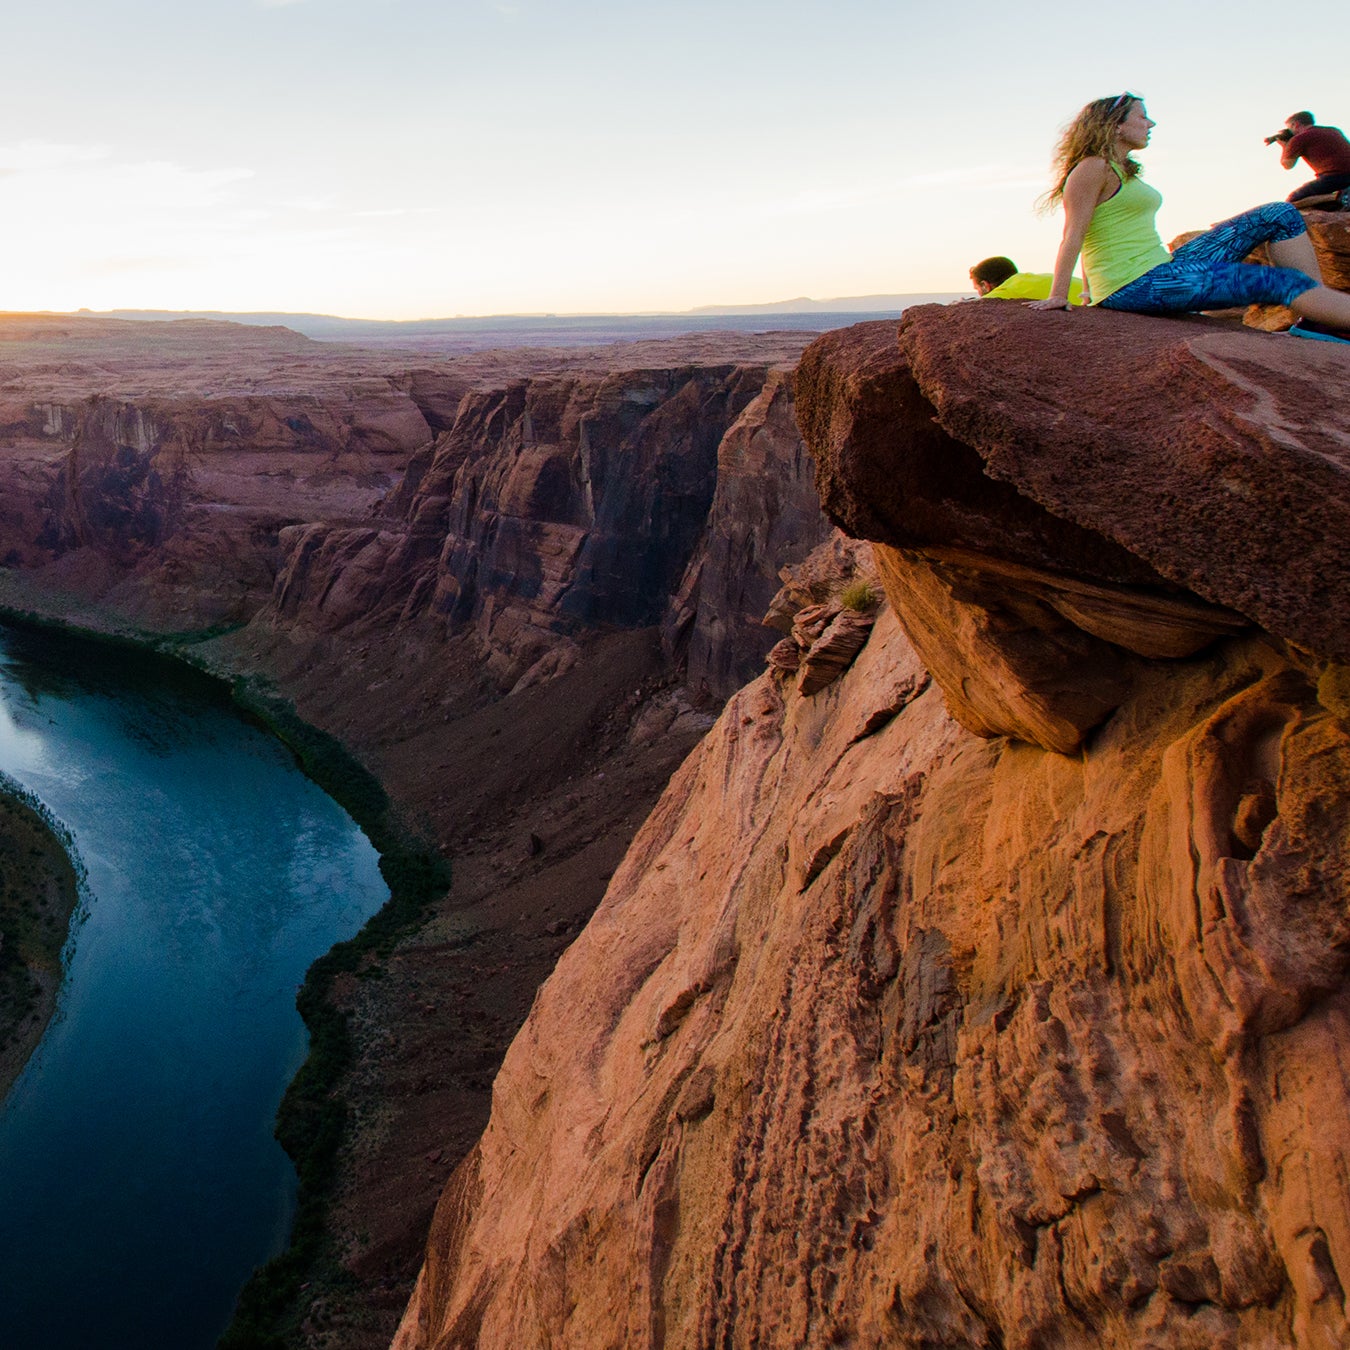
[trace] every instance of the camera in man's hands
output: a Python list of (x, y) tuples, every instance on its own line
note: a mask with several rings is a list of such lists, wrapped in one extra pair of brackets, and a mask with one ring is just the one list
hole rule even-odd
[(1264, 138), (1264, 144), (1269, 145), (1276, 142), (1283, 144), (1292, 139), (1293, 134), (1287, 127), (1272, 135)]

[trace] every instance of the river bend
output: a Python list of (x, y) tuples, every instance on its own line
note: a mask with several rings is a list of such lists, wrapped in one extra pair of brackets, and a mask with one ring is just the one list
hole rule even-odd
[(26, 1350), (205, 1350), (215, 1344), (249, 1271), (284, 1246), (295, 1199), (294, 1171), (271, 1135), (275, 1108), (305, 1053), (306, 1035), (293, 1001), (308, 965), (337, 941), (352, 935), (387, 898), (374, 849), (344, 811), (299, 772), (285, 748), (236, 714), (215, 686), (105, 646), (0, 628), (0, 769), (35, 794), (72, 836), (87, 878), (83, 912), (72, 924), (58, 1014), (0, 1109), (0, 1346)]

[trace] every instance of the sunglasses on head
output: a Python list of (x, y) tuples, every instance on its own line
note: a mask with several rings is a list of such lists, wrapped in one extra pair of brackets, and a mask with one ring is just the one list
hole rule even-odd
[(1117, 97), (1110, 107), (1108, 115), (1113, 114), (1132, 101), (1137, 101), (1139, 97), (1130, 92), (1126, 92)]

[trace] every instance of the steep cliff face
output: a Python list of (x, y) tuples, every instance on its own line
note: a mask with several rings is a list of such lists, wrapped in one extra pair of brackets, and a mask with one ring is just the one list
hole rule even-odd
[(397, 1350), (470, 1346), (1339, 1346), (1349, 1340), (1346, 1037), (1350, 1005), (1350, 674), (1343, 663), (1350, 604), (1334, 560), (1350, 543), (1350, 359), (1281, 338), (1208, 324), (970, 306), (911, 313), (901, 328), (868, 325), (818, 342), (798, 371), (798, 407), (830, 514), (873, 542), (890, 607), (844, 678), (812, 697), (772, 672), (736, 695), (641, 830), (593, 920), (559, 962), (497, 1077), (489, 1129), (446, 1189)]
[[(704, 537), (725, 548), (719, 522), (708, 520), (715, 494), (727, 501), (737, 450), (718, 455), (725, 433), (761, 392), (764, 368), (726, 365), (634, 370), (602, 375), (537, 378), (467, 395), (450, 429), (411, 459), (405, 477), (383, 506), (379, 523), (359, 529), (317, 523), (288, 532), (275, 603), (276, 618), (284, 624), (331, 632), (356, 622), (429, 619), (448, 635), (473, 632), (487, 657), (489, 671), (504, 688), (545, 677), (571, 656), (567, 639), (598, 628), (640, 628), (661, 622), (678, 588), (686, 608), (691, 585), (679, 586)], [(755, 528), (777, 535), (738, 550), (746, 584), (771, 594), (774, 568), (792, 544), (817, 542), (824, 522), (803, 486), (807, 477), (788, 411), (789, 439), (768, 445), (768, 456), (791, 467), (780, 497), (756, 506)], [(763, 445), (775, 434), (754, 417), (735, 431), (735, 444)], [(733, 652), (752, 629), (745, 613), (723, 645)], [(777, 399), (779, 423), (791, 399)]]
[[(363, 756), (410, 818), (424, 822), (452, 859), (452, 889), (421, 932), (405, 939), (383, 965), (387, 978), (344, 985), (336, 996), (351, 1015), (357, 1058), (343, 1092), (363, 1127), (344, 1155), (337, 1207), (343, 1266), (359, 1285), (321, 1295), (306, 1321), (304, 1345), (354, 1347), (387, 1343), (414, 1279), (439, 1186), (485, 1125), (492, 1074), (542, 980), (592, 912), (625, 848), (673, 771), (710, 725), (710, 679), (686, 689), (676, 643), (662, 651), (655, 624), (669, 609), (720, 671), (758, 666), (763, 648), (757, 595), (772, 596), (779, 568), (827, 532), (791, 412), (790, 382), (763, 367), (639, 368), (635, 372), (533, 382), (467, 396), (454, 425), (416, 460), (377, 520), (358, 528), (309, 525), (289, 533), (274, 600), (247, 629), (222, 643), (231, 660), (273, 672), (307, 719), (333, 730)], [(776, 487), (757, 496), (735, 469), (743, 456), (759, 464)], [(747, 532), (734, 551), (723, 544), (721, 521)], [(680, 497), (707, 499), (696, 527)], [(724, 594), (738, 595), (739, 611), (721, 609)]]
[(475, 623), (509, 666), (513, 647), (539, 654), (556, 641), (555, 629), (657, 624), (700, 535), (717, 480), (717, 443), (776, 363), (794, 362), (805, 340), (798, 335), (715, 335), (597, 350), (486, 352), (441, 359), (312, 343), (286, 330), (201, 322), (147, 323), (4, 315), (0, 324), (0, 565), (60, 606), (87, 605), (89, 621), (172, 632), (247, 622), (276, 597), (282, 624), (331, 633), (359, 621), (437, 616), (457, 632)]
[[(725, 698), (759, 657), (759, 605), (772, 595), (780, 562), (808, 551), (824, 534), (793, 420), (789, 367), (804, 344), (801, 336), (722, 334), (596, 350), (486, 352), (440, 360), (313, 344), (290, 332), (195, 322), (154, 324), (12, 315), (0, 323), (0, 553), (11, 598), (98, 625), (180, 633), (255, 620), (256, 634), (239, 646), (251, 660), (276, 636), (279, 665), (322, 659), (377, 632), (414, 631), (416, 648), (463, 638), (500, 692), (565, 670), (586, 634), (667, 624), (667, 660), (681, 664), (694, 646), (698, 687)], [(756, 499), (753, 475), (764, 472), (775, 490)], [(745, 419), (718, 460), (724, 433), (745, 413)]]
[[(272, 594), (281, 529), (308, 518), (363, 518), (396, 481), (412, 452), (432, 440), (432, 429), (411, 392), (415, 380), (348, 362), (330, 367), (310, 354), (321, 349), (281, 329), (242, 335), (228, 324), (143, 325), (71, 320), (62, 325), (12, 321), (0, 326), (0, 466), (8, 506), (0, 519), (0, 560), (34, 584), (103, 606), (114, 616), (154, 631), (246, 622)], [(160, 346), (170, 329), (180, 344)]]
[(761, 671), (763, 661), (778, 635), (764, 621), (783, 578), (774, 571), (781, 561), (801, 561), (826, 537), (827, 528), (814, 494), (801, 492), (801, 484), (811, 482), (812, 466), (796, 425), (793, 372), (780, 369), (771, 371), (762, 389), (721, 441), (718, 453), (716, 494), (700, 542), (662, 622), (663, 644), (673, 660), (683, 665), (688, 686), (723, 701)]

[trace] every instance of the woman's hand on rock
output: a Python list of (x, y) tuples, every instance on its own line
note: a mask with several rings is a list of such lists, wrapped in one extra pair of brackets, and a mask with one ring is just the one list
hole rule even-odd
[(1047, 299), (1028, 302), (1027, 307), (1034, 310), (1070, 310), (1072, 306), (1067, 298), (1061, 299), (1052, 297)]

